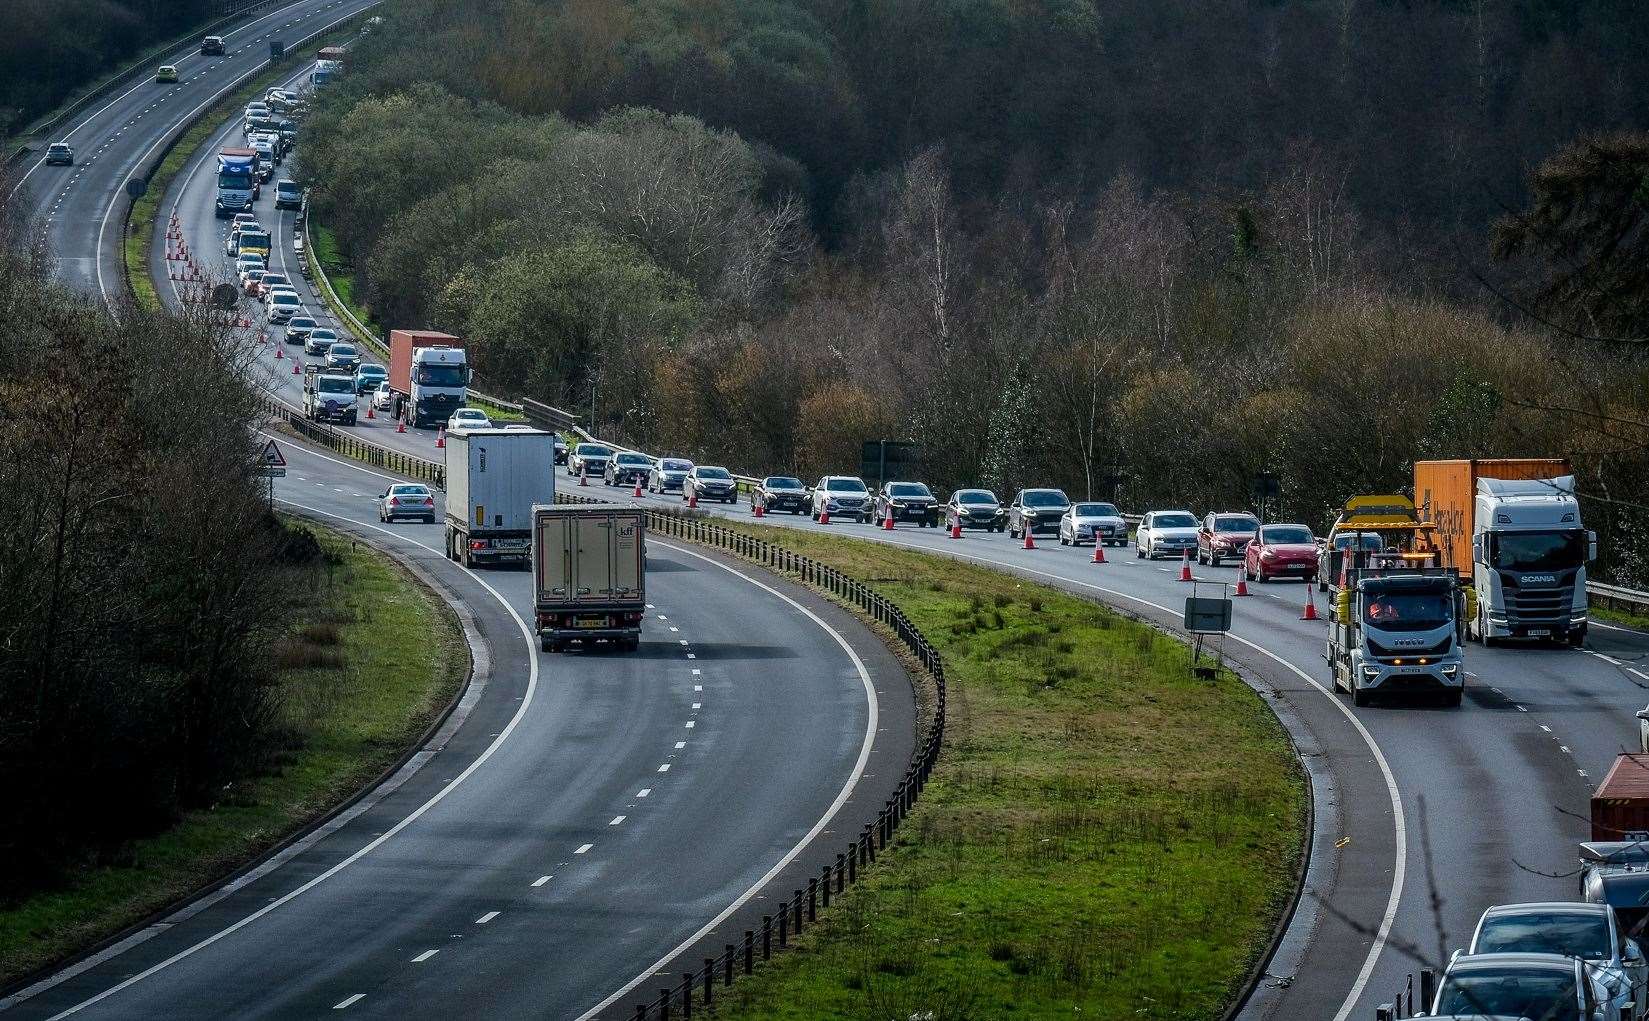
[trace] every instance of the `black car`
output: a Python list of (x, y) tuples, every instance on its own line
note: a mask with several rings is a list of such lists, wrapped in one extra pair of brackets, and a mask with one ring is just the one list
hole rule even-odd
[(559, 465), (567, 463), (568, 457), (568, 445), (559, 435), (554, 440), (554, 463)]
[(806, 488), (800, 480), (794, 477), (776, 476), (764, 477), (753, 495), (757, 503), (767, 511), (786, 511), (798, 515), (809, 512), (809, 495)]
[(1026, 533), (1049, 532), (1057, 533), (1060, 521), (1070, 506), (1069, 498), (1059, 489), (1042, 488), (1022, 490), (1008, 507), (1008, 533), (1014, 538), (1022, 538)]
[(700, 500), (718, 500), (732, 505), (737, 502), (737, 482), (725, 468), (709, 466), (696, 466), (687, 476), (683, 483), (683, 500), (696, 496)]
[(633, 452), (619, 452), (608, 460), (603, 470), (603, 480), (607, 486), (636, 486), (645, 484), (653, 466), (653, 460), (645, 454)]
[(983, 489), (962, 489), (952, 493), (945, 507), (945, 519), (946, 524), (959, 522), (962, 528), (984, 529), (989, 532), (1001, 532), (1007, 527), (1008, 513), (991, 491)]
[(939, 506), (936, 498), (925, 484), (917, 482), (888, 482), (883, 485), (877, 495), (875, 512), (877, 522), (885, 521), (891, 515), (896, 522), (903, 521), (915, 522), (921, 527), (937, 526), (939, 522)]

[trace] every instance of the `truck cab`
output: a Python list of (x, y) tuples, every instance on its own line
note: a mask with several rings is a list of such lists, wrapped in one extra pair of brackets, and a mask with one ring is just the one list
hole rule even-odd
[(218, 218), (231, 217), (238, 213), (253, 211), (254, 203), (259, 193), (259, 157), (255, 150), (244, 148), (229, 148), (221, 151), (218, 157), (218, 171), (215, 213)]
[(1469, 597), (1456, 572), (1446, 568), (1401, 566), (1345, 568), (1345, 584), (1336, 591), (1325, 654), (1335, 689), (1347, 691), (1356, 706), (1366, 705), (1373, 695), (1436, 694), (1448, 705), (1459, 705), (1464, 692), (1463, 643)]
[(1553, 479), (1513, 480), (1478, 478), (1472, 538), (1472, 581), (1478, 595), (1478, 611), (1471, 623), (1472, 636), (1488, 644), (1505, 638), (1562, 641), (1579, 646), (1587, 634), (1586, 564), (1596, 556), (1596, 536), (1583, 529), (1573, 475)]

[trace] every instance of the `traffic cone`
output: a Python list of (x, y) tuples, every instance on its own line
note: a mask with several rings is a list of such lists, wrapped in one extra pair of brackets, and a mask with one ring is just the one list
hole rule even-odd
[(375, 419), (374, 409), (372, 404), (369, 402), (366, 412), (366, 419), (370, 420)]
[(642, 497), (642, 488), (639, 479), (635, 482), (633, 493), (633, 497), (638, 499)]
[(689, 509), (696, 509), (698, 505), (698, 499), (695, 491), (691, 491), (688, 496), (688, 505)]
[(446, 445), (445, 440), (445, 431), (444, 426), (438, 429), (438, 434), (435, 445), (437, 449), (444, 449)]
[(579, 487), (588, 487), (587, 474), (587, 466), (581, 465), (581, 468), (579, 478)]
[(949, 533), (950, 539), (958, 539), (962, 538), (962, 528), (958, 519), (952, 523)]
[(1092, 559), (1092, 563), (1097, 564), (1106, 564), (1104, 552), (1103, 542), (1096, 540)]
[(297, 375), (301, 375), (302, 371), (299, 364), (294, 360), (292, 370), (292, 374)]
[(1304, 621), (1314, 621), (1319, 619), (1314, 603), (1311, 586), (1307, 585), (1305, 589), (1307, 593), (1307, 601), (1305, 605), (1300, 619)]
[(278, 346), (277, 345), (275, 359), (280, 360), (285, 357), (282, 347)]
[(1023, 543), (1022, 548), (1025, 550), (1033, 550), (1036, 548), (1033, 535), (1033, 529), (1026, 527), (1023, 533)]
[(826, 525), (830, 524), (830, 517), (828, 507), (820, 511), (819, 522), (822, 525)]
[(894, 516), (891, 507), (883, 521), (882, 528), (885, 531), (891, 531), (895, 529)]
[(406, 432), (406, 424), (404, 420), (397, 421), (397, 427), (396, 432), (403, 434)]
[(1234, 596), (1248, 596), (1249, 594), (1246, 583), (1246, 566), (1239, 571), (1239, 575), (1234, 592)]
[(751, 502), (753, 516), (757, 518), (761, 518), (765, 516), (765, 509), (763, 504), (760, 500), (754, 499)]
[(1182, 551), (1182, 566), (1178, 581), (1189, 582), (1193, 580), (1190, 564), (1189, 551)]

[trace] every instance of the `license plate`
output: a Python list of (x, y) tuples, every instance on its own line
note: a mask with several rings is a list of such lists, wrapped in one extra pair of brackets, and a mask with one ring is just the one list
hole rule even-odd
[(1526, 633), (1531, 637), (1549, 637), (1552, 632), (1548, 629), (1531, 629)]
[(497, 549), (523, 549), (527, 547), (530, 541), (529, 539), (505, 539), (503, 540), (496, 540), (494, 544)]
[(596, 618), (594, 619), (580, 619), (576, 621), (576, 626), (580, 628), (589, 629), (605, 628), (609, 623), (606, 618)]

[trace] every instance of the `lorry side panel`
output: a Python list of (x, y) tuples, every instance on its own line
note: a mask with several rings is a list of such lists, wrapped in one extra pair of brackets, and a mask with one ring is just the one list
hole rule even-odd
[(532, 529), (534, 504), (554, 503), (554, 436), (548, 433), (520, 431), (488, 432), (474, 437), (472, 442), (485, 443), (490, 463), (486, 474), (491, 475), (501, 490), (498, 507), (489, 512), (489, 525), (527, 534)]
[(410, 394), (412, 355), (414, 348), (446, 347), (463, 349), (464, 341), (454, 336), (434, 331), (404, 330), (390, 330), (389, 342), (391, 357), (389, 378), (392, 388), (404, 394)]
[(1478, 479), (1527, 480), (1559, 477), (1570, 473), (1567, 459), (1529, 458), (1425, 461), (1415, 462), (1415, 503), (1421, 520), (1435, 522), (1445, 551), (1445, 564), (1470, 578), (1475, 500)]
[(645, 564), (641, 522), (636, 515), (617, 514), (611, 534), (613, 545), (610, 585), (615, 597), (630, 596), (639, 598), (643, 592)]
[(468, 437), (461, 434), (454, 434), (448, 437), (445, 449), (446, 512), (449, 517), (460, 519), (473, 526), (473, 509), (471, 502), (470, 472), (465, 464), (471, 453)]

